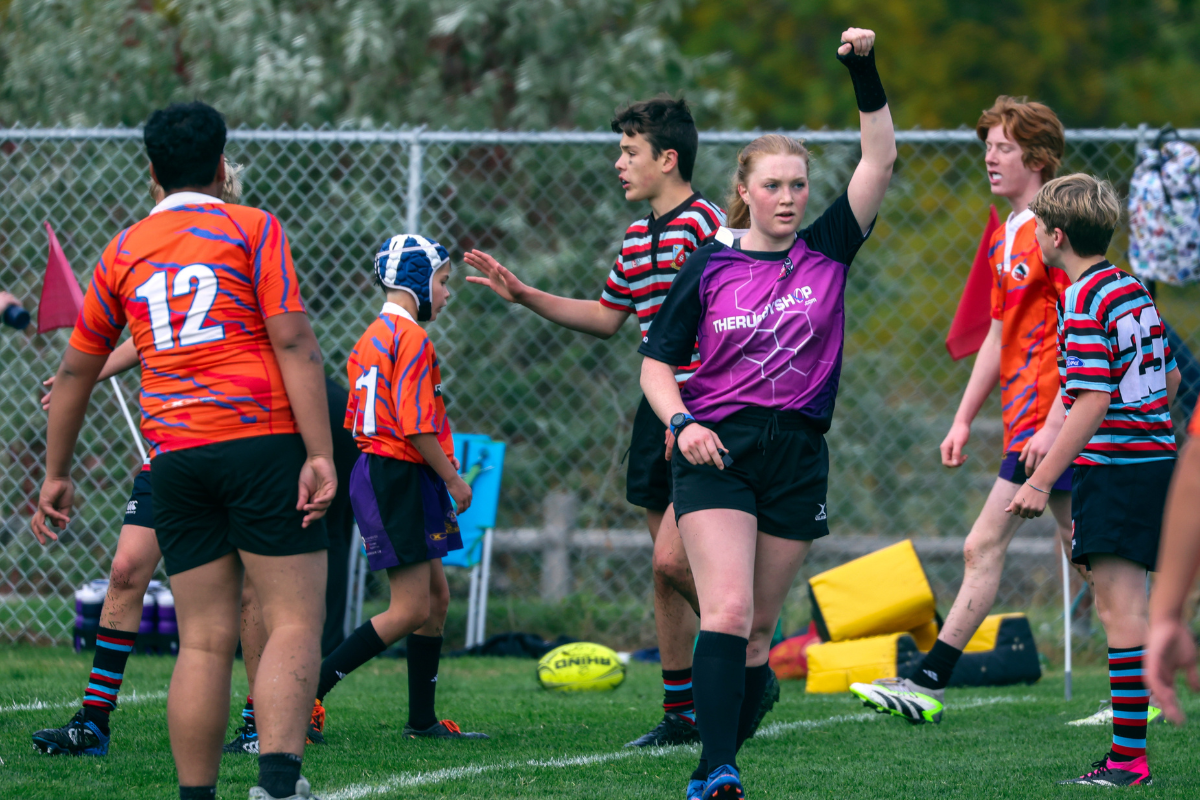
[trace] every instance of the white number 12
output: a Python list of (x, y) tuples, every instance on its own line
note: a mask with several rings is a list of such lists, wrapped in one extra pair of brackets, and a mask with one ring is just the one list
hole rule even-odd
[(378, 366), (373, 366), (355, 382), (355, 390), (366, 389), (367, 393), (365, 407), (363, 415), (363, 428), (362, 433), (367, 436), (373, 436), (376, 432), (376, 422), (375, 407), (377, 387)]
[[(173, 282), (171, 294), (174, 298), (194, 292), (194, 297), (178, 336), (181, 347), (222, 340), (225, 336), (223, 324), (204, 327), (203, 324), (218, 294), (218, 281), (214, 270), (205, 264), (193, 264), (177, 271)], [(167, 274), (159, 271), (135, 289), (135, 296), (146, 301), (149, 313), (155, 349), (159, 351), (172, 349), (175, 345), (167, 294)]]

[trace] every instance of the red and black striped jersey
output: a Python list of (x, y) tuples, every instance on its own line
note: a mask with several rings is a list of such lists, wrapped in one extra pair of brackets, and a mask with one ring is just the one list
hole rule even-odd
[[(652, 214), (633, 223), (626, 231), (620, 253), (611, 271), (599, 302), (606, 307), (637, 314), (643, 340), (682, 265), (695, 250), (709, 242), (725, 221), (725, 212), (695, 192), (691, 197), (659, 219)], [(698, 349), (694, 347), (690, 363), (676, 366), (676, 380), (681, 384), (700, 366)]]

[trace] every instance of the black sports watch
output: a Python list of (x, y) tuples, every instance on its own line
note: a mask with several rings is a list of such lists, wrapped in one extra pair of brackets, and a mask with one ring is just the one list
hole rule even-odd
[(675, 414), (671, 417), (669, 426), (672, 436), (678, 436), (679, 431), (691, 423), (696, 422), (695, 418), (688, 414), (680, 412)]

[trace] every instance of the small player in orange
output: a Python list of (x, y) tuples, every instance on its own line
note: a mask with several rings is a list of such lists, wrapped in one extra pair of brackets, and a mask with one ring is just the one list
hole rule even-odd
[[(965, 571), (962, 585), (935, 645), (910, 677), (851, 686), (867, 705), (917, 723), (942, 721), (944, 690), (964, 648), (991, 609), (999, 586), (1007, 548), (1022, 519), (1004, 510), (1051, 448), (1066, 416), (1059, 392), (1057, 356), (1057, 302), (1072, 282), (1063, 270), (1045, 264), (1034, 233), (1036, 222), (1028, 206), (1044, 183), (1054, 177), (1064, 153), (1064, 129), (1052, 110), (1040, 103), (1002, 96), (980, 117), (975, 131), (985, 146), (984, 163), (992, 193), (1009, 201), (1013, 210), (989, 243), (994, 275), (991, 328), (980, 350), (952, 426), (940, 447), (943, 465), (954, 469), (965, 463), (971, 424), (993, 389), (999, 382), (1004, 428), (1004, 449), (999, 475), (964, 545)], [(1060, 536), (1069, 552), (1071, 524), (1071, 469), (1052, 486), (1035, 487), (1047, 493)]]
[(442, 394), (441, 368), (431, 342), (417, 321), (433, 321), (449, 301), (449, 254), (440, 244), (417, 235), (396, 235), (385, 242), (375, 256), (374, 273), (387, 298), (381, 311), (352, 349), (346, 370), (352, 391), (344, 425), (355, 435), (361, 454), (350, 476), (350, 499), (371, 570), (387, 570), (391, 598), (388, 609), (364, 623), (322, 662), (317, 698), (320, 702), (340, 680), (406, 635), (410, 712), (403, 737), (485, 739), (486, 734), (462, 732), (453, 721), (436, 719), (434, 704), (443, 629), (449, 602), (449, 590), (440, 559), (452, 550), (463, 548), (452, 498), (459, 512), (468, 510), (473, 491), (460, 476)]

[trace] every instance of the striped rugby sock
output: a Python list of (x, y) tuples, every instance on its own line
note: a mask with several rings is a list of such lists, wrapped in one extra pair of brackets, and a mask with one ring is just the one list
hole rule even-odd
[(662, 670), (664, 689), (664, 700), (663, 705), (664, 711), (678, 714), (694, 724), (696, 720), (692, 689), (692, 668), (678, 670)]
[(255, 716), (252, 696), (248, 695), (241, 714), (243, 720), (243, 724), (254, 726), (255, 724)]
[(129, 632), (101, 628), (97, 634), (95, 655), (83, 703), (85, 718), (98, 726), (103, 734), (108, 735), (109, 714), (115, 707), (127, 660), (132, 651), (137, 635), (136, 631)]
[(1113, 714), (1113, 734), (1112, 757), (1114, 761), (1131, 761), (1146, 754), (1146, 733), (1149, 698), (1149, 692), (1145, 685), (1143, 667), (1144, 646), (1129, 648), (1109, 648), (1109, 668)]

